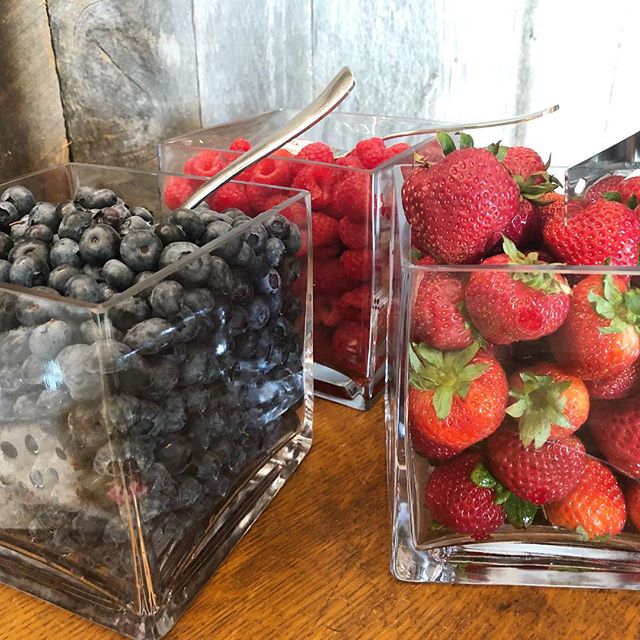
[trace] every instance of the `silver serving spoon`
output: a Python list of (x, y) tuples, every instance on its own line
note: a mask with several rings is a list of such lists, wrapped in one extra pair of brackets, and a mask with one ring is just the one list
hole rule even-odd
[(237, 158), (195, 191), (182, 206), (186, 208), (194, 208), (217, 189), (246, 169), (272, 153), (279, 148), (316, 124), (337, 107), (348, 95), (353, 88), (355, 83), (352, 73), (348, 67), (343, 67), (318, 96), (303, 110), (282, 127), (270, 136), (257, 144)]

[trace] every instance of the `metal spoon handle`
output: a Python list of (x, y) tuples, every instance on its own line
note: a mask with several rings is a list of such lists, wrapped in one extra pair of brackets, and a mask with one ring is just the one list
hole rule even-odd
[(355, 81), (349, 67), (344, 67), (329, 83), (326, 87), (308, 106), (272, 135), (257, 144), (228, 165), (212, 178), (201, 186), (185, 201), (183, 208), (194, 208), (217, 189), (254, 164), (316, 124), (332, 111), (344, 100), (355, 85)]
[(546, 114), (555, 112), (559, 107), (559, 105), (553, 105), (544, 109), (526, 114), (522, 114), (503, 119), (480, 122), (468, 123), (461, 123), (453, 125), (448, 125), (426, 129), (412, 130), (392, 133), (382, 136), (382, 140), (389, 140), (402, 137), (407, 137), (417, 135), (435, 134), (441, 131), (448, 132), (455, 132), (464, 130), (495, 127), (521, 123), (536, 119)]

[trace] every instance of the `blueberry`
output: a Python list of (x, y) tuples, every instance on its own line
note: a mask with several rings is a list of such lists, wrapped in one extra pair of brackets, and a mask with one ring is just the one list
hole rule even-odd
[(234, 337), (239, 335), (248, 329), (248, 318), (247, 313), (243, 307), (237, 306), (233, 306), (231, 311), (226, 327), (230, 335)]
[(197, 344), (190, 344), (187, 349), (188, 356), (182, 366), (179, 384), (185, 386), (204, 383), (209, 363), (209, 357), (207, 351), (203, 349)]
[(270, 313), (269, 308), (265, 300), (260, 296), (255, 296), (244, 305), (247, 312), (249, 329), (258, 330), (266, 326), (270, 318)]
[(23, 286), (28, 288), (40, 285), (46, 285), (49, 275), (49, 269), (46, 263), (41, 260), (37, 255), (23, 255), (15, 260), (11, 266), (9, 275), (11, 283)]
[(69, 214), (63, 217), (58, 230), (58, 234), (59, 238), (70, 238), (78, 242), (79, 242), (84, 232), (94, 223), (91, 214), (86, 211), (78, 211)]
[(67, 282), (72, 277), (81, 273), (79, 269), (76, 267), (68, 265), (60, 265), (52, 270), (49, 276), (48, 282), (48, 286), (53, 288), (61, 294), (64, 294)]
[(0, 258), (7, 259), (11, 250), (13, 247), (14, 243), (11, 237), (7, 234), (3, 232), (0, 232)]
[[(91, 374), (86, 370), (85, 365), (91, 354), (91, 347), (83, 344), (72, 344), (61, 350), (56, 359), (62, 373), (63, 380), (71, 395), (74, 400), (85, 401), (97, 399), (102, 393), (101, 377), (96, 374)], [(102, 426), (103, 437), (106, 438), (107, 434), (106, 429)], [(97, 424), (92, 428), (98, 428)]]
[(138, 206), (134, 206), (131, 210), (132, 215), (139, 217), (143, 219), (148, 222), (152, 223), (154, 219), (152, 214), (149, 210), (144, 207)]
[(52, 288), (44, 286), (37, 286), (32, 289), (33, 296), (29, 295), (20, 296), (17, 301), (16, 308), (16, 315), (19, 322), (24, 326), (35, 326), (43, 323), (61, 314), (67, 305), (61, 304), (35, 296), (41, 294), (47, 296), (57, 296), (57, 292)]
[(11, 238), (15, 241), (22, 239), (26, 236), (25, 235), (29, 228), (29, 223), (28, 216), (25, 216), (17, 222), (12, 224), (10, 228), (10, 232)]
[(209, 285), (212, 290), (220, 293), (227, 294), (232, 290), (234, 283), (234, 277), (231, 269), (225, 261), (220, 257), (215, 255), (211, 257), (211, 275), (209, 281)]
[(140, 297), (132, 297), (117, 303), (109, 310), (109, 316), (113, 325), (118, 329), (122, 331), (127, 331), (139, 323), (149, 318), (151, 314), (149, 306), (145, 300)]
[(0, 282), (10, 282), (10, 272), (11, 264), (8, 260), (0, 259)]
[(182, 228), (186, 235), (188, 240), (194, 243), (198, 241), (203, 234), (205, 230), (204, 224), (197, 213), (191, 209), (180, 208), (173, 211), (167, 218), (167, 222), (177, 225)]
[(251, 359), (255, 354), (257, 349), (259, 334), (255, 331), (247, 331), (236, 338), (234, 342), (234, 354), (243, 359)]
[(35, 201), (32, 193), (26, 187), (19, 185), (8, 188), (0, 197), (0, 201), (6, 201), (12, 203), (16, 208), (20, 216), (27, 215), (35, 205)]
[(124, 206), (115, 206), (111, 207), (107, 207), (100, 210), (93, 216), (94, 222), (107, 225), (117, 230), (119, 230), (122, 225), (131, 215), (130, 211)]
[(19, 396), (16, 400), (13, 407), (14, 418), (26, 420), (38, 417), (38, 412), (36, 403), (40, 392), (31, 392)]
[(273, 267), (277, 267), (282, 260), (286, 251), (285, 245), (280, 238), (272, 237), (267, 240), (265, 250), (265, 254), (269, 263)]
[(296, 254), (300, 249), (302, 244), (302, 240), (300, 231), (297, 225), (293, 224), (290, 224), (289, 229), (290, 229), (289, 233), (286, 238), (283, 238), (283, 241), (288, 252), (292, 254)]
[(280, 314), (284, 305), (285, 297), (281, 290), (269, 295), (268, 293), (265, 297), (268, 306), (270, 311), (271, 316), (274, 317)]
[(183, 396), (185, 400), (187, 411), (190, 413), (204, 413), (208, 407), (211, 399), (210, 392), (205, 386), (194, 385), (183, 389)]
[(230, 217), (235, 220), (236, 218), (241, 217), (246, 217), (245, 213), (241, 210), (236, 208), (229, 208), (222, 211), (223, 214)]
[(229, 299), (233, 302), (239, 302), (247, 300), (254, 294), (254, 288), (248, 276), (245, 271), (234, 267), (231, 269), (233, 277), (233, 285), (229, 293)]
[(31, 330), (25, 327), (21, 327), (7, 331), (0, 339), (0, 361), (3, 366), (21, 364), (30, 355), (29, 342)]
[(59, 352), (65, 347), (70, 344), (72, 337), (72, 332), (71, 328), (66, 322), (59, 320), (51, 320), (34, 328), (29, 339), (29, 346), (32, 354), (44, 360), (50, 360), (56, 357)]
[(285, 239), (290, 234), (290, 223), (285, 217), (280, 214), (274, 214), (265, 221), (264, 226), (269, 236), (280, 239)]
[(40, 415), (58, 415), (64, 410), (69, 407), (71, 403), (71, 399), (67, 391), (62, 389), (45, 389), (40, 392), (36, 402), (36, 407)]
[(275, 269), (271, 269), (266, 276), (256, 281), (255, 282), (255, 288), (258, 292), (268, 294), (274, 294), (281, 290), (282, 284), (282, 279), (279, 272)]
[(279, 270), (285, 287), (289, 287), (301, 274), (300, 262), (297, 258), (291, 257), (285, 257)]
[(101, 272), (104, 279), (108, 284), (118, 291), (123, 291), (130, 287), (133, 283), (135, 273), (129, 267), (119, 260), (115, 259), (109, 259), (104, 265)]
[[(240, 266), (248, 268), (254, 263), (256, 256), (252, 247), (245, 241), (241, 241), (240, 247), (236, 253), (228, 258), (228, 261), (233, 265)], [(219, 251), (215, 252), (221, 255)]]
[(180, 376), (180, 372), (177, 366), (168, 358), (160, 356), (152, 356), (148, 358), (148, 362), (150, 373), (150, 379), (148, 383), (141, 392), (147, 398), (154, 400), (159, 400), (167, 396), (177, 384)]
[(165, 246), (174, 242), (180, 242), (184, 241), (188, 238), (182, 228), (175, 224), (168, 223), (161, 223), (155, 226), (154, 231)]
[(29, 215), (30, 223), (33, 225), (37, 225), (41, 224), (47, 226), (55, 233), (58, 229), (62, 216), (53, 203), (47, 202), (38, 202), (31, 211)]
[[(156, 275), (151, 271), (145, 271), (136, 275), (133, 282), (134, 285), (149, 279)], [(147, 300), (153, 288), (149, 287), (142, 291), (139, 295)]]
[(102, 329), (94, 320), (86, 320), (80, 324), (80, 333), (84, 341), (88, 343), (92, 343), (96, 341), (108, 338), (109, 339), (120, 341), (123, 336), (122, 332), (120, 330), (109, 325), (103, 325)]
[(117, 292), (115, 289), (105, 282), (98, 282), (98, 289), (99, 289), (102, 301), (108, 300), (116, 294)]
[(49, 227), (45, 225), (41, 224), (35, 224), (29, 228), (25, 234), (25, 238), (36, 239), (42, 241), (49, 244), (53, 241), (54, 234), (53, 230)]
[[(207, 226), (203, 235), (200, 241), (201, 246), (213, 241), (224, 236), (232, 231), (232, 226), (222, 221), (214, 221)], [(228, 261), (237, 254), (242, 244), (242, 239), (236, 236), (221, 243), (214, 249), (214, 253), (219, 256)]]
[(68, 201), (59, 204), (56, 208), (57, 213), (61, 219), (66, 217), (71, 214), (86, 211), (81, 205), (76, 203), (73, 201)]
[(78, 189), (73, 199), (88, 209), (102, 209), (116, 204), (117, 200), (117, 196), (112, 190), (104, 188), (102, 189), (95, 189), (85, 186)]
[(115, 340), (96, 340), (90, 347), (86, 354), (86, 359), (84, 363), (84, 367), (86, 371), (92, 374), (97, 374), (101, 373), (108, 374), (118, 373), (131, 367), (136, 356), (126, 344)]
[(268, 237), (265, 227), (261, 224), (254, 224), (249, 230), (242, 234), (242, 238), (253, 248), (256, 253), (264, 250)]
[(133, 215), (122, 223), (119, 230), (121, 235), (125, 236), (134, 231), (147, 230), (151, 228), (150, 224), (145, 220), (139, 216), (133, 216)]
[(8, 233), (10, 224), (16, 222), (21, 218), (16, 207), (10, 202), (0, 202), (0, 229), (4, 232)]
[(188, 307), (183, 305), (174, 321), (176, 333), (176, 340), (183, 342), (187, 342), (194, 339), (201, 332), (201, 322), (198, 314), (194, 312)]
[(177, 281), (168, 281), (161, 282), (153, 288), (149, 299), (154, 315), (170, 320), (174, 319), (178, 314), (182, 306), (184, 289)]
[[(185, 286), (198, 286), (207, 282), (211, 274), (211, 255), (205, 254), (197, 258), (189, 261), (185, 264), (175, 273), (173, 277)], [(172, 264), (199, 249), (197, 245), (187, 242), (176, 242), (166, 246), (162, 252), (159, 263), (160, 268)]]
[(160, 432), (164, 434), (179, 432), (186, 424), (187, 419), (186, 412), (186, 405), (181, 395), (173, 393), (165, 397), (162, 406)]
[(61, 238), (52, 245), (49, 258), (52, 266), (55, 267), (62, 265), (67, 265), (77, 267), (83, 267), (83, 261), (80, 255), (80, 251), (78, 243), (74, 240), (70, 238)]
[[(220, 219), (224, 219), (225, 218), (216, 212), (214, 212), (207, 208), (202, 208), (198, 207), (193, 211), (196, 211), (202, 223), (203, 223), (206, 228), (210, 223)], [(231, 222), (232, 218), (227, 218), (225, 221)]]
[(17, 258), (29, 255), (37, 257), (46, 264), (48, 264), (49, 256), (49, 251), (46, 244), (40, 240), (36, 239), (23, 239), (15, 243), (9, 254), (9, 260), (15, 262)]
[(157, 318), (152, 318), (144, 321), (137, 324), (127, 331), (124, 338), (124, 342), (131, 348), (143, 354), (153, 354), (158, 352), (169, 345), (175, 333), (175, 329), (170, 323), (163, 319)]
[(151, 229), (130, 231), (122, 240), (120, 248), (121, 257), (124, 263), (136, 272), (155, 270), (163, 250), (163, 246), (161, 241)]
[[(191, 453), (191, 447), (188, 441), (179, 435), (175, 435), (168, 441), (156, 449), (156, 460), (165, 466), (169, 473), (176, 475), (182, 473), (188, 465)], [(188, 506), (191, 502), (193, 496), (199, 497), (202, 493), (200, 485), (195, 478), (188, 476), (189, 481), (185, 484), (183, 480), (180, 485), (178, 499), (183, 506)], [(191, 486), (191, 481), (195, 482), (197, 489)]]
[(227, 299), (222, 296), (215, 296), (215, 304), (210, 313), (205, 316), (213, 321), (216, 328), (221, 328), (225, 326), (231, 313), (231, 307)]
[(81, 274), (70, 277), (65, 286), (65, 295), (76, 299), (91, 303), (99, 303), (102, 299), (101, 294), (97, 284), (93, 278), (85, 274)]
[(46, 373), (46, 362), (40, 358), (34, 355), (30, 355), (25, 359), (20, 368), (20, 377), (25, 384), (29, 386), (39, 386), (43, 384)]
[(243, 225), (252, 219), (248, 216), (244, 215), (241, 216), (239, 216), (235, 217), (232, 223), (232, 227), (235, 228)]
[(213, 294), (208, 289), (202, 288), (196, 288), (192, 289), (188, 289), (184, 291), (184, 302), (194, 313), (203, 314), (209, 313), (216, 305), (216, 300)]
[(82, 273), (89, 276), (97, 283), (105, 282), (102, 276), (102, 271), (100, 267), (95, 265), (85, 264), (82, 269)]
[(251, 264), (248, 268), (251, 272), (254, 279), (258, 280), (266, 277), (271, 269), (271, 265), (265, 253), (258, 253), (255, 257)]
[(93, 227), (87, 229), (83, 233), (79, 242), (80, 255), (88, 264), (101, 266), (109, 260), (117, 256), (120, 242), (120, 238), (117, 232), (110, 226), (103, 224), (98, 224)]

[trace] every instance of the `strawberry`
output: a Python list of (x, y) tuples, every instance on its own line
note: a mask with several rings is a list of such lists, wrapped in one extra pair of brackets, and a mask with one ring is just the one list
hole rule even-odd
[[(477, 270), (472, 273), (466, 288), (465, 298), (467, 309), (473, 323), (483, 337), (491, 343), (506, 344), (524, 340), (534, 340), (554, 332), (561, 326), (568, 314), (570, 288), (562, 275), (547, 271), (513, 272), (493, 270)], [(539, 261), (537, 253), (522, 254), (509, 239), (505, 238), (503, 244), (505, 253), (483, 260), (482, 265), (535, 265), (546, 264)]]
[(632, 209), (636, 209), (640, 195), (640, 176), (635, 176), (633, 177), (628, 177), (618, 184), (618, 188), (616, 190), (620, 193), (621, 201)]
[(424, 344), (413, 344), (410, 354), (411, 362), (410, 386), (408, 398), (408, 415), (411, 428), (437, 444), (441, 444), (457, 449), (463, 449), (483, 439), (497, 429), (504, 417), (508, 391), (506, 376), (496, 359), (485, 352), (479, 352), (475, 343), (463, 350), (442, 352), (431, 348)]
[[(530, 148), (522, 146), (513, 146), (508, 149), (502, 161), (504, 165), (513, 176), (519, 176), (524, 179), (528, 178), (534, 174), (539, 174), (545, 172), (547, 167), (544, 162), (536, 151)], [(536, 182), (544, 182), (544, 176), (536, 176)]]
[(538, 448), (532, 445), (524, 446), (516, 428), (508, 427), (499, 429), (487, 439), (487, 458), (492, 473), (505, 487), (521, 498), (537, 505), (541, 505), (561, 499), (567, 495), (577, 483), (584, 469), (586, 457), (584, 447), (578, 438), (570, 436), (562, 441), (548, 441)]
[(639, 379), (638, 361), (633, 365), (624, 369), (617, 374), (608, 378), (599, 380), (587, 381), (586, 384), (590, 397), (594, 399), (614, 400), (623, 398), (629, 395), (633, 390), (637, 390)]
[(409, 431), (410, 431), (411, 442), (414, 450), (421, 455), (431, 461), (440, 461), (447, 460), (454, 457), (459, 454), (461, 450), (437, 443), (431, 440), (415, 429), (410, 425)]
[(371, 234), (368, 224), (355, 221), (348, 217), (342, 217), (339, 222), (339, 228), (338, 230), (340, 239), (345, 246), (350, 249), (365, 249), (371, 245)]
[(636, 530), (640, 531), (640, 485), (636, 482), (631, 482), (627, 487), (625, 493), (628, 515)]
[[(503, 228), (515, 217), (520, 205), (518, 187), (509, 173), (493, 154), (486, 150), (466, 147), (451, 151), (440, 161), (430, 166), (417, 166), (406, 177), (402, 190), (402, 202), (411, 227), (413, 244), (419, 249), (435, 257), (439, 262), (451, 264), (476, 262), (484, 256), (499, 239)], [(454, 145), (449, 137), (450, 144), (447, 149)]]
[(341, 255), (340, 259), (344, 267), (344, 270), (348, 278), (359, 281), (371, 281), (373, 270), (373, 256), (371, 250), (367, 249), (359, 250), (347, 250)]
[(320, 212), (312, 212), (312, 243), (314, 247), (323, 247), (336, 244), (338, 240), (338, 221)]
[(577, 484), (569, 494), (559, 501), (547, 504), (545, 508), (547, 519), (554, 525), (576, 531), (582, 538), (591, 539), (605, 535), (616, 535), (623, 529), (626, 521), (626, 507), (622, 492), (613, 474), (600, 462), (592, 458), (587, 458), (584, 471)]
[(466, 452), (434, 469), (427, 482), (425, 490), (426, 502), (432, 517), (438, 523), (456, 532), (470, 534), (473, 539), (480, 540), (485, 539), (505, 522), (505, 511), (503, 506), (495, 503), (496, 494), (492, 489), (479, 486), (471, 480), (471, 474), (482, 461), (482, 455), (476, 452)]
[(595, 265), (604, 264), (606, 260), (615, 265), (634, 266), (638, 265), (640, 236), (640, 218), (623, 204), (600, 199), (581, 208), (569, 220), (559, 213), (551, 217), (546, 223), (543, 230), (544, 241), (553, 254), (569, 264), (580, 265)]
[(610, 403), (602, 401), (594, 403), (589, 419), (589, 427), (594, 439), (608, 462), (617, 469), (629, 476), (635, 478), (640, 478), (640, 396), (632, 396), (614, 403)]
[(542, 216), (539, 207), (527, 199), (521, 199), (518, 211), (514, 217), (503, 230), (503, 235), (511, 240), (517, 247), (521, 249), (533, 247), (539, 244), (542, 238)]
[(558, 363), (568, 372), (584, 380), (599, 380), (609, 378), (632, 366), (640, 354), (640, 339), (637, 328), (640, 318), (634, 311), (640, 311), (640, 291), (635, 289), (628, 290), (625, 280), (621, 277), (609, 275), (590, 275), (574, 286), (568, 315), (564, 324), (551, 338), (551, 350)]
[(528, 366), (510, 377), (510, 395), (517, 401), (506, 409), (507, 414), (518, 419), (518, 427), (522, 443), (526, 448), (533, 442), (538, 449), (549, 439), (556, 440), (565, 439), (583, 425), (589, 413), (589, 396), (584, 382), (578, 378), (568, 374), (555, 364), (542, 362)]
[(462, 280), (455, 274), (443, 272), (427, 272), (421, 278), (413, 305), (412, 328), (412, 341), (417, 342), (423, 342), (439, 350), (450, 350), (461, 349), (470, 345), (474, 339), (472, 331), (463, 309), (464, 303), (464, 286)]
[(612, 191), (617, 191), (617, 187), (623, 181), (623, 176), (615, 175), (608, 175), (602, 178), (601, 178), (587, 188), (584, 194), (584, 200), (588, 203), (594, 202), (602, 198), (603, 194)]
[(349, 364), (362, 374), (367, 374), (368, 362), (370, 327), (359, 322), (347, 321), (340, 325), (335, 331), (332, 340), (332, 346), (335, 357)]

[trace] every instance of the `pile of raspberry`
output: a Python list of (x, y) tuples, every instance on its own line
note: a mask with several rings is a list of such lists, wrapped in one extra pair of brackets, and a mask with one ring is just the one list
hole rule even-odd
[[(387, 147), (381, 137), (361, 140), (346, 156), (335, 158), (330, 146), (322, 142), (309, 143), (295, 155), (284, 149), (279, 150), (239, 175), (238, 180), (255, 183), (249, 186), (227, 183), (206, 201), (213, 210), (239, 209), (250, 215), (256, 215), (284, 201), (288, 196), (273, 193), (273, 186), (306, 190), (310, 193), (312, 206), (312, 235), (314, 279), (314, 323), (316, 359), (324, 364), (333, 364), (364, 374), (366, 370), (370, 332), (372, 297), (371, 283), (373, 274), (371, 174), (367, 172), (410, 148), (405, 142)], [(206, 150), (188, 159), (183, 166), (183, 173), (192, 176), (213, 176), (252, 145), (248, 141), (239, 137), (229, 145), (229, 152)], [(164, 200), (168, 208), (175, 209), (183, 203), (201, 182), (183, 177), (171, 177), (165, 187)], [(306, 215), (304, 206), (292, 205), (282, 213), (304, 229)], [(305, 233), (299, 255), (308, 254), (308, 243)]]

